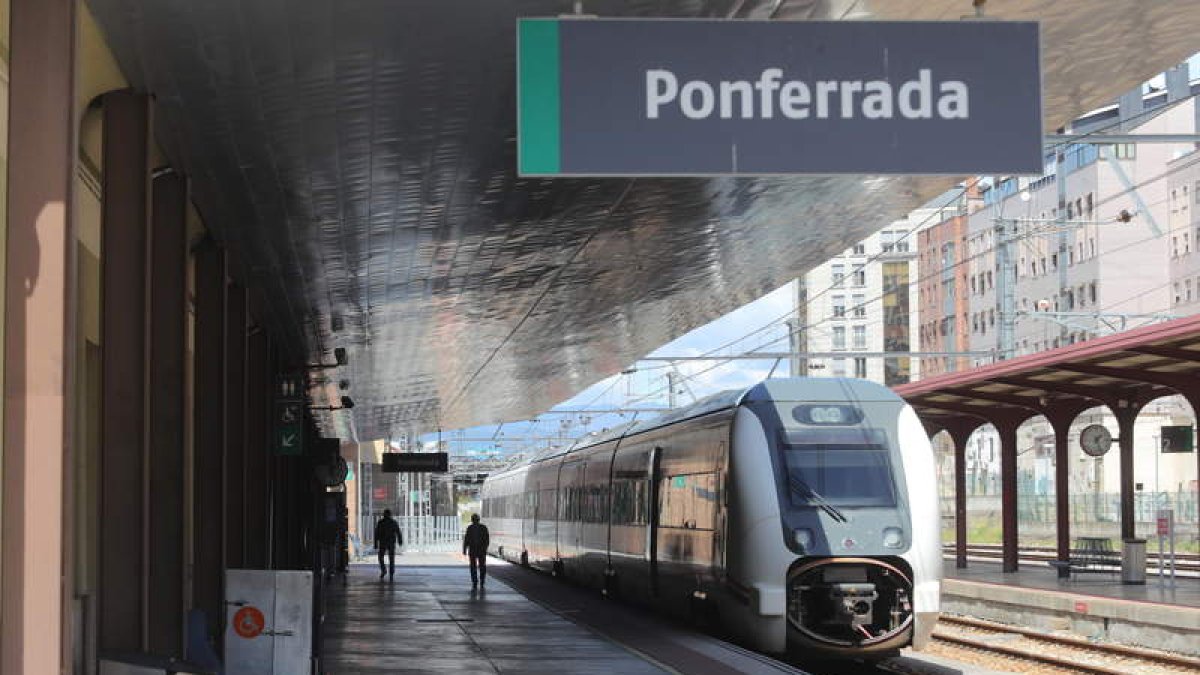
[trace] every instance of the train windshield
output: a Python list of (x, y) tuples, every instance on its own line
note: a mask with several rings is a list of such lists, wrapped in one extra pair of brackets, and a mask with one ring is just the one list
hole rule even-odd
[(790, 499), (793, 506), (811, 506), (894, 507), (896, 502), (890, 457), (885, 445), (867, 445), (783, 444), (782, 449), (788, 478)]

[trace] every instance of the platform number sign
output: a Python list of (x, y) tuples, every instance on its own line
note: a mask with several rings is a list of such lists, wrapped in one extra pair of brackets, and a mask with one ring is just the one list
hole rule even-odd
[(304, 395), (304, 375), (295, 373), (285, 373), (278, 378), (274, 406), (274, 434), (273, 441), (276, 454), (287, 455), (300, 455), (304, 454), (303, 433)]

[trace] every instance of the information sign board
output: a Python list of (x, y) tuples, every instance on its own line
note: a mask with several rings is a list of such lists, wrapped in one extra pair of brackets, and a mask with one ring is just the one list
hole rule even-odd
[(1043, 163), (1039, 30), (1037, 23), (990, 21), (921, 22), (708, 20), (704, 19), (519, 19), (518, 25), (518, 170), (522, 176), (683, 176), (817, 173), (992, 174), (1041, 174)]
[(382, 472), (389, 473), (410, 473), (433, 472), (448, 472), (448, 453), (383, 453)]

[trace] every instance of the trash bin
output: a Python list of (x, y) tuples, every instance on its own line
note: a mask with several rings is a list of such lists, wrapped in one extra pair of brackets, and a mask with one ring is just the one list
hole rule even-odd
[(1121, 573), (1122, 583), (1130, 585), (1144, 585), (1146, 581), (1146, 539), (1125, 539), (1123, 543)]

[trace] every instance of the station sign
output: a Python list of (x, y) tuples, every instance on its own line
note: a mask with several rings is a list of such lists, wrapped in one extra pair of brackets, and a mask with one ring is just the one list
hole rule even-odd
[(523, 176), (690, 176), (867, 173), (934, 174), (1035, 174), (1043, 170), (1039, 28), (1034, 22), (862, 22), (566, 18), (518, 20), (518, 173)]
[(1160, 426), (1161, 453), (1191, 453), (1194, 449), (1194, 440), (1193, 427), (1189, 425)]
[(386, 473), (407, 473), (444, 472), (448, 471), (448, 454), (443, 452), (437, 453), (383, 453), (382, 471)]

